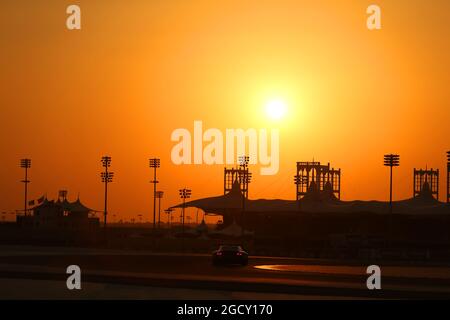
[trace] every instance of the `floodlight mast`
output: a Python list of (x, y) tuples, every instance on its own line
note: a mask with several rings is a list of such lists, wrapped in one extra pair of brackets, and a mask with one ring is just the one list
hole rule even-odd
[(241, 181), (240, 185), (242, 186), (241, 190), (242, 194), (242, 202), (241, 223), (241, 237), (245, 236), (244, 235), (245, 225), (245, 201), (247, 196), (248, 198), (248, 186), (251, 180), (251, 173), (249, 173), (248, 165), (249, 163), (249, 156), (239, 156), (240, 173), (241, 171), (240, 177)]
[(447, 203), (450, 203), (450, 151), (448, 151), (447, 154)]
[(384, 166), (386, 166), (390, 168), (390, 188), (389, 205), (388, 226), (388, 233), (389, 233), (388, 237), (389, 241), (392, 241), (393, 235), (393, 219), (392, 215), (393, 209), (392, 201), (393, 185), (393, 167), (395, 167), (399, 166), (399, 155), (395, 154), (386, 154), (388, 155), (384, 155)]
[(108, 211), (107, 212), (108, 191), (108, 183), (112, 183), (114, 174), (113, 172), (109, 172), (108, 169), (111, 165), (111, 157), (109, 156), (103, 156), (101, 160), (102, 165), (105, 169), (104, 168), (104, 172), (101, 172), (101, 178), (105, 188), (104, 191), (104, 228), (106, 228), (107, 224), (107, 217)]
[(25, 158), (20, 160), (20, 167), (25, 169), (25, 175), (24, 180), (20, 181), (24, 183), (24, 215), (27, 216), (27, 215), (28, 207), (27, 209), (28, 202), (27, 198), (28, 194), (28, 183), (30, 183), (30, 181), (28, 179), (28, 169), (31, 168), (31, 159)]
[(184, 238), (185, 224), (185, 207), (186, 199), (188, 199), (191, 197), (192, 191), (192, 190), (185, 188), (181, 189), (179, 191), (180, 198), (183, 200), (182, 213), (182, 232)]
[(154, 184), (153, 193), (153, 230), (157, 229), (156, 228), (156, 186), (158, 182), (157, 180), (157, 176), (156, 174), (157, 168), (160, 168), (160, 159), (156, 158), (152, 158), (150, 159), (149, 160), (149, 167), (154, 169), (154, 177), (152, 181), (149, 181)]
[(393, 181), (392, 183), (393, 177), (393, 167), (395, 167), (399, 166), (399, 155), (393, 154), (388, 154), (384, 156), (384, 166), (386, 166), (390, 167), (390, 188), (389, 207), (389, 213), (392, 214), (392, 193), (393, 185), (392, 187)]
[(171, 220), (172, 216), (171, 215), (174, 210), (175, 209), (169, 208), (164, 210), (167, 215), (168, 213), (168, 225), (170, 231), (171, 228)]
[(158, 198), (158, 229), (160, 229), (161, 219), (161, 199), (163, 198), (164, 192), (162, 191), (157, 191), (156, 194), (156, 198)]

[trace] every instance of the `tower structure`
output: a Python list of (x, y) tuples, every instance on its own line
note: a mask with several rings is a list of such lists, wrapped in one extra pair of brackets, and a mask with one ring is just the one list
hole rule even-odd
[(332, 191), (336, 198), (340, 199), (341, 195), (341, 169), (335, 169), (330, 167), (330, 163), (324, 165), (319, 162), (312, 161), (314, 162), (297, 162), (296, 167), (296, 174), (294, 177), (294, 182), (296, 186), (296, 200), (298, 201), (306, 195), (312, 184), (314, 184), (318, 191), (324, 191), (327, 185), (330, 186)]
[(435, 199), (439, 201), (439, 169), (433, 170), (435, 169), (418, 169), (414, 168), (413, 173), (413, 197), (420, 195), (424, 188), (428, 188)]

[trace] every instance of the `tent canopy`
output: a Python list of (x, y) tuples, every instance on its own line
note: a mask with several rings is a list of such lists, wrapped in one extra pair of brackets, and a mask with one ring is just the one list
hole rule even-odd
[(63, 200), (65, 201), (56, 200), (58, 201), (48, 200), (46, 197), (43, 202), (39, 205), (33, 208), (34, 209), (51, 205), (60, 206), (63, 210), (71, 212), (91, 212), (96, 211), (87, 207), (83, 204), (81, 203), (80, 199), (75, 200), (77, 201), (71, 202), (67, 201), (67, 199)]
[[(170, 208), (172, 208), (193, 207), (199, 208), (208, 213), (216, 213), (220, 214), (226, 210), (240, 210), (242, 207), (243, 196), (240, 187), (239, 183), (236, 181), (232, 186), (232, 188), (230, 192), (224, 195), (214, 197), (210, 197), (191, 201), (187, 202), (183, 205), (183, 203), (177, 205)], [(248, 203), (248, 200), (245, 201)]]
[[(269, 199), (245, 200), (245, 208), (246, 212), (307, 212), (348, 213), (358, 213), (362, 212), (375, 213), (384, 213), (388, 212), (389, 206), (389, 202), (381, 201), (341, 201), (334, 196), (330, 186), (325, 186), (324, 191), (319, 191), (315, 185), (311, 185), (306, 196), (299, 201), (293, 200)], [(440, 202), (433, 197), (428, 185), (424, 185), (422, 191), (417, 197), (393, 202), (394, 209), (394, 213), (407, 214), (450, 214), (450, 205)], [(199, 208), (208, 213), (224, 215), (225, 214), (241, 210), (243, 198), (240, 188), (239, 182), (235, 181), (230, 192), (224, 195), (194, 200), (185, 203), (185, 207), (194, 207)], [(171, 208), (182, 208), (184, 203), (181, 203)]]

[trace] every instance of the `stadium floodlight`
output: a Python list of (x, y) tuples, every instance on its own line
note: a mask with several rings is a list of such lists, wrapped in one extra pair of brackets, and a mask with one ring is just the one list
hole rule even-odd
[(164, 210), (167, 215), (168, 213), (168, 224), (170, 230), (171, 227), (171, 217), (172, 219), (171, 215), (174, 210), (175, 209), (169, 208)]
[(155, 231), (156, 225), (156, 192), (157, 194), (156, 187), (157, 183), (160, 183), (157, 181), (157, 177), (156, 170), (158, 168), (160, 168), (160, 159), (158, 158), (152, 158), (150, 159), (149, 160), (149, 167), (154, 169), (154, 179), (150, 182), (154, 184), (153, 201), (153, 228)]
[(384, 155), (384, 166), (386, 166), (390, 167), (390, 192), (389, 209), (389, 213), (392, 213), (392, 189), (393, 171), (393, 167), (395, 167), (399, 166), (399, 155), (393, 154), (386, 154), (388, 155)]
[(239, 163), (240, 166), (245, 168), (248, 167), (249, 161), (249, 156), (240, 156), (238, 157)]
[(191, 196), (192, 192), (192, 190), (184, 188), (185, 189), (180, 189), (179, 192), (180, 198), (183, 199), (182, 216), (182, 231), (184, 237), (185, 223), (185, 203), (187, 198), (188, 200)]
[(450, 203), (450, 151), (448, 151), (447, 154), (447, 203)]
[(111, 157), (109, 156), (103, 156), (101, 160), (102, 165), (105, 169), (105, 171), (101, 173), (101, 179), (105, 186), (104, 205), (104, 228), (106, 228), (107, 222), (107, 211), (108, 191), (108, 183), (112, 183), (114, 174), (113, 172), (109, 172), (108, 170), (111, 165)]
[(102, 166), (106, 168), (110, 167), (111, 163), (111, 157), (109, 156), (103, 156), (101, 160), (102, 164)]
[(248, 186), (251, 180), (252, 175), (249, 171), (248, 167), (249, 161), (249, 156), (242, 155), (244, 156), (239, 156), (239, 162), (241, 169), (240, 180), (240, 184), (242, 187), (242, 202), (241, 223), (241, 236), (244, 236), (245, 220), (244, 222), (245, 216), (245, 200), (247, 196), (248, 198)]
[(393, 167), (395, 167), (399, 166), (399, 155), (395, 154), (387, 154), (385, 155), (384, 156), (384, 166), (390, 167), (390, 187), (389, 208), (388, 227), (388, 231), (389, 233), (388, 239), (392, 240), (393, 232), (392, 212), (393, 212), (392, 202), (393, 178)]
[(158, 229), (160, 228), (161, 218), (160, 213), (161, 215), (161, 199), (163, 198), (164, 192), (162, 191), (157, 191), (156, 194), (156, 198), (158, 198)]
[(31, 168), (31, 159), (25, 158), (20, 160), (20, 167), (24, 169), (25, 169), (25, 176), (24, 180), (20, 181), (24, 183), (24, 214), (26, 217), (28, 209), (27, 208), (28, 203), (27, 199), (28, 193), (28, 183), (30, 183), (30, 181), (28, 179), (28, 169)]

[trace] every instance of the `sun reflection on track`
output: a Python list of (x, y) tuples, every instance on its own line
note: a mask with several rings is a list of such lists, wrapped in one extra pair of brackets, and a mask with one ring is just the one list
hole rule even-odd
[(253, 267), (260, 270), (275, 271), (289, 272), (308, 273), (312, 273), (335, 274), (343, 274), (358, 275), (365, 274), (365, 270), (364, 267), (358, 266), (335, 266), (313, 265), (258, 265)]
[[(367, 276), (366, 266), (353, 266), (331, 265), (279, 265), (275, 264), (273, 265), (257, 265), (253, 267), (256, 269), (269, 271), (311, 274), (355, 276)], [(383, 266), (383, 275), (388, 277), (405, 278), (419, 278), (428, 279), (432, 278), (437, 279), (450, 279), (450, 267), (415, 266)]]

